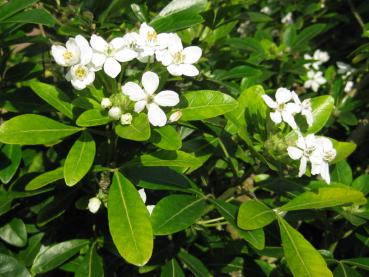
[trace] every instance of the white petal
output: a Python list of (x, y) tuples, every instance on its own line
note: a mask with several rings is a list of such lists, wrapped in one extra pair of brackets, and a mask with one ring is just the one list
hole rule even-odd
[(318, 82), (314, 81), (312, 81), (311, 86), (312, 90), (315, 92), (317, 92), (319, 88), (320, 84)]
[(148, 104), (148, 118), (150, 123), (154, 126), (156, 126), (161, 127), (165, 125), (167, 120), (166, 116), (164, 112), (157, 104), (153, 103), (152, 102), (149, 106)]
[(282, 115), (283, 121), (287, 123), (292, 129), (297, 129), (297, 125), (292, 114), (288, 112), (284, 111), (282, 111)]
[(170, 107), (177, 105), (179, 102), (179, 97), (177, 93), (173, 91), (167, 90), (159, 92), (157, 95), (154, 96), (154, 101), (157, 105), (161, 106), (165, 106)]
[(182, 71), (182, 67), (181, 69), (180, 65), (172, 64), (168, 66), (167, 69), (170, 74), (174, 76), (181, 76), (183, 74)]
[(277, 111), (276, 112), (272, 112), (270, 113), (270, 117), (273, 122), (277, 124), (281, 123), (282, 120), (281, 113)]
[(173, 57), (170, 53), (169, 51), (166, 51), (161, 55), (160, 60), (163, 66), (168, 66), (173, 63)]
[(295, 91), (291, 91), (292, 98), (294, 102), (298, 105), (301, 105), (301, 102), (298, 96)]
[(153, 210), (155, 207), (155, 205), (147, 205), (147, 209), (150, 215), (151, 215)]
[(311, 166), (311, 174), (314, 175), (320, 174), (321, 170), (321, 163), (313, 163), (312, 161)]
[(112, 78), (118, 77), (117, 76), (121, 71), (121, 67), (120, 63), (113, 58), (109, 57), (108, 57), (105, 62), (104, 65), (104, 72), (109, 76)]
[(191, 47), (186, 47), (183, 51), (183, 53), (185, 56), (184, 62), (188, 64), (192, 64), (197, 62), (200, 58), (202, 54), (202, 51), (200, 47), (194, 46), (189, 46)]
[(133, 82), (128, 82), (123, 86), (122, 87), (122, 91), (125, 95), (129, 96), (130, 100), (134, 101), (138, 101), (146, 99), (146, 95), (141, 87), (137, 84)]
[(183, 46), (180, 37), (176, 34), (172, 34), (174, 35), (170, 36), (170, 42), (168, 46), (168, 49), (171, 54), (174, 54), (183, 50)]
[(73, 87), (78, 90), (82, 90), (82, 89), (86, 88), (86, 83), (83, 81), (81, 81), (77, 79), (72, 79), (71, 82)]
[(285, 109), (288, 112), (292, 114), (300, 113), (301, 109), (301, 106), (297, 104), (293, 103), (287, 103)]
[(95, 72), (91, 71), (89, 71), (86, 77), (85, 81), (86, 85), (90, 85), (95, 79)]
[(276, 92), (276, 102), (279, 103), (285, 103), (291, 100), (292, 98), (292, 92), (285, 88), (278, 88)]
[(138, 56), (138, 53), (135, 51), (131, 49), (127, 48), (123, 48), (123, 49), (116, 52), (115, 51), (114, 58), (120, 62), (125, 62), (130, 61), (134, 59)]
[(145, 100), (141, 100), (137, 102), (136, 102), (134, 107), (134, 111), (137, 113), (140, 113), (145, 107), (147, 103), (147, 101)]
[(63, 55), (67, 50), (65, 47), (58, 45), (53, 45), (51, 49), (51, 53), (53, 57), (57, 64), (58, 64), (62, 66), (66, 66), (66, 64)]
[(197, 76), (199, 73), (199, 71), (194, 65), (190, 64), (180, 64), (179, 66), (181, 67), (181, 71), (183, 75), (191, 77)]
[(308, 88), (307, 89), (312, 87), (313, 81), (311, 80), (306, 80), (304, 84), (304, 88)]
[(152, 95), (157, 89), (159, 85), (159, 78), (157, 74), (153, 72), (149, 71), (148, 71), (144, 73), (142, 77), (142, 84), (147, 94)]
[(299, 173), (298, 176), (300, 177), (305, 174), (306, 170), (307, 162), (307, 158), (303, 156), (300, 161)]
[(83, 36), (79, 35), (77, 35), (75, 39), (78, 46), (80, 50), (80, 63), (83, 65), (89, 64), (92, 58), (93, 51), (88, 42)]
[(294, 160), (297, 160), (301, 158), (303, 154), (303, 151), (300, 149), (296, 147), (291, 146), (290, 145), (287, 149), (289, 157)]
[(111, 46), (113, 46), (113, 49), (118, 50), (122, 48), (125, 44), (125, 39), (122, 38), (124, 37), (116, 37), (118, 38), (114, 38), (110, 43)]
[(67, 75), (66, 73), (65, 78), (67, 81), (71, 81), (72, 79), (72, 75), (71, 70), (68, 70)]
[(262, 95), (262, 97), (267, 106), (273, 109), (276, 109), (278, 105), (277, 104), (272, 98), (267, 95), (263, 94), (265, 95)]
[(328, 163), (323, 163), (321, 166), (321, 170), (320, 174), (323, 180), (328, 184), (330, 183), (330, 178), (329, 167)]
[(95, 52), (95, 53), (92, 54), (92, 59), (91, 61), (94, 67), (98, 68), (102, 67), (105, 62), (106, 58), (107, 58), (105, 54)]
[(100, 52), (104, 52), (107, 47), (108, 47), (108, 43), (101, 37), (93, 34), (90, 40), (91, 47), (95, 50)]
[(71, 38), (66, 42), (66, 47), (68, 51), (72, 52), (75, 56), (78, 61), (80, 54), (80, 49), (75, 39)]
[(155, 32), (155, 31), (151, 26), (147, 25), (148, 24), (144, 22), (144, 23), (141, 24), (139, 31), (140, 36), (142, 36), (146, 38), (148, 32)]
[(144, 189), (143, 188), (139, 190), (138, 191), (138, 192), (143, 202), (145, 203), (147, 198), (146, 194)]

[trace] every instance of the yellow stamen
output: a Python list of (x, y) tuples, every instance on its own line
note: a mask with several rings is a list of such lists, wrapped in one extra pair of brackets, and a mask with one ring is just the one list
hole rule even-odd
[(176, 64), (182, 64), (184, 62), (185, 58), (185, 56), (182, 51), (178, 51), (180, 52), (175, 53), (173, 57), (173, 62)]
[(75, 70), (75, 74), (78, 79), (83, 80), (85, 77), (87, 73), (85, 68), (81, 66), (80, 66)]
[(73, 53), (69, 51), (67, 51), (63, 53), (63, 57), (65, 61), (68, 61), (72, 59), (73, 57)]
[(157, 38), (157, 33), (154, 31), (150, 32), (148, 32), (147, 35), (147, 40), (152, 41), (156, 40)]

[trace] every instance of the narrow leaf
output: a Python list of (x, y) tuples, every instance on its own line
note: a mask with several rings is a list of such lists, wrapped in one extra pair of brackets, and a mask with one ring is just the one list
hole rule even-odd
[(64, 171), (63, 167), (60, 167), (56, 169), (42, 174), (33, 179), (26, 185), (25, 189), (28, 190), (36, 190), (54, 182), (63, 179), (64, 175), (63, 173)]

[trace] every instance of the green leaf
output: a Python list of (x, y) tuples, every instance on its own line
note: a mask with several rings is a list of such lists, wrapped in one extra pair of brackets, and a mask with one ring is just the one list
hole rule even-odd
[(314, 134), (321, 130), (323, 128), (330, 117), (332, 112), (334, 108), (334, 100), (332, 96), (328, 95), (322, 95), (324, 96), (320, 96), (312, 98), (311, 100), (313, 119), (313, 124), (307, 129), (307, 133), (314, 133)]
[(211, 201), (219, 212), (236, 230), (240, 236), (240, 237), (244, 239), (248, 242), (254, 247), (259, 250), (263, 249), (265, 246), (265, 235), (263, 229), (248, 230), (250, 231), (240, 229), (237, 225), (236, 219), (238, 211), (238, 207), (229, 203), (225, 202), (221, 200), (213, 200)]
[(15, 218), (13, 218), (9, 223), (4, 226), (0, 228), (0, 238), (12, 246), (21, 247), (25, 246), (27, 243), (27, 235), (26, 228), (24, 223), (21, 219)]
[(184, 167), (201, 166), (202, 162), (194, 156), (185, 152), (179, 151), (170, 151), (163, 150), (150, 154), (145, 154), (141, 156), (136, 160), (134, 160), (126, 164), (126, 166), (135, 166), (139, 165), (146, 166), (163, 166)]
[(78, 253), (80, 249), (89, 243), (89, 241), (84, 239), (76, 239), (72, 240), (66, 241), (53, 245), (54, 246), (49, 246), (42, 250), (36, 257), (32, 266), (31, 271), (33, 273), (38, 274), (42, 273), (47, 272), (59, 266), (66, 261)]
[(118, 136), (125, 139), (137, 141), (145, 141), (149, 139), (150, 137), (150, 125), (147, 117), (145, 113), (141, 113), (137, 116), (133, 118), (132, 123), (129, 125), (120, 125), (120, 124), (116, 126), (115, 131)]
[(30, 114), (24, 114), (12, 118), (4, 123), (0, 127), (0, 142), (10, 144), (31, 145), (46, 144), (51, 143), (80, 131), (82, 129), (66, 125), (46, 117), (40, 115)]
[(177, 256), (188, 268), (193, 274), (196, 277), (208, 277), (212, 276), (208, 270), (202, 262), (196, 257), (190, 254), (186, 251), (183, 249), (181, 249)]
[(314, 24), (304, 29), (297, 35), (291, 46), (292, 50), (298, 51), (306, 47), (307, 47), (309, 41), (318, 35), (326, 28), (326, 24)]
[(88, 252), (85, 256), (81, 264), (75, 274), (75, 277), (103, 277), (104, 275), (104, 271), (102, 258), (98, 255), (97, 250), (97, 246), (96, 242), (94, 243), (93, 243)]
[(11, 208), (11, 204), (14, 199), (13, 195), (7, 191), (3, 190), (5, 189), (0, 188), (0, 215), (2, 215), (9, 211)]
[(95, 109), (91, 109), (84, 112), (79, 116), (76, 122), (77, 125), (82, 127), (97, 126), (107, 124), (111, 121), (111, 120), (105, 112), (100, 110)]
[(200, 218), (203, 213), (206, 206), (205, 198), (199, 198), (194, 196), (186, 195), (170, 195), (160, 200), (156, 205), (152, 213), (151, 218), (152, 225), (155, 235), (166, 235), (178, 232), (185, 229), (194, 223), (195, 223), (198, 218)]
[(237, 225), (241, 228), (247, 230), (252, 230), (261, 228), (269, 224), (277, 218), (274, 211), (261, 202), (256, 200), (250, 200), (241, 204), (238, 214), (237, 221)]
[(336, 156), (332, 163), (335, 163), (345, 159), (355, 151), (357, 146), (355, 143), (349, 142), (343, 142), (337, 141), (331, 138), (328, 138), (332, 141), (333, 145), (333, 146), (336, 150)]
[(1, 21), (1, 23), (29, 23), (45, 25), (50, 27), (54, 25), (55, 23), (55, 18), (49, 13), (46, 10), (42, 9), (34, 9), (26, 11), (19, 13), (13, 16)]
[(282, 244), (286, 261), (291, 271), (294, 276), (303, 277), (313, 277), (317, 276), (322, 277), (331, 277), (333, 276), (331, 272), (328, 268), (325, 261), (320, 254), (298, 231), (293, 228), (282, 218), (278, 217), (278, 221), (280, 229)]
[(342, 183), (343, 184), (350, 185), (352, 182), (352, 171), (350, 165), (344, 160), (343, 160), (336, 163), (334, 168), (332, 172), (331, 173), (331, 180), (334, 182)]
[(6, 184), (12, 179), (16, 172), (19, 166), (21, 161), (22, 155), (21, 147), (18, 145), (5, 145), (1, 148), (0, 155), (0, 180), (5, 184)]
[(0, 21), (2, 21), (7, 18), (10, 17), (18, 12), (35, 3), (39, 1), (40, 0), (12, 0), (3, 5), (0, 6)]
[(149, 213), (139, 194), (131, 182), (118, 172), (115, 171), (112, 184), (110, 188), (108, 199), (108, 219), (110, 232), (114, 242), (121, 256), (128, 262), (138, 266), (141, 266), (147, 263), (152, 254), (153, 246), (153, 235)]
[(31, 277), (31, 275), (28, 271), (24, 265), (15, 258), (11, 256), (6, 255), (2, 253), (0, 253), (0, 272), (2, 277)]
[(350, 267), (344, 264), (340, 261), (337, 266), (333, 272), (334, 277), (361, 277), (363, 276), (356, 271)]
[(354, 258), (341, 260), (341, 262), (350, 265), (355, 266), (362, 269), (369, 271), (369, 258), (367, 257), (362, 257), (358, 258)]
[(160, 277), (185, 277), (185, 275), (183, 271), (175, 258), (172, 258), (171, 260), (167, 262), (163, 267), (162, 265)]
[(29, 238), (27, 247), (19, 252), (19, 257), (27, 267), (32, 266), (33, 262), (41, 247), (41, 241), (44, 236), (44, 233), (39, 233)]
[(73, 107), (71, 104), (71, 99), (63, 92), (59, 89), (52, 85), (36, 81), (32, 81), (30, 85), (31, 89), (41, 98), (57, 110), (64, 114), (66, 116), (71, 119), (73, 118)]
[(180, 149), (182, 145), (182, 141), (180, 136), (174, 127), (170, 126), (171, 125), (166, 125), (166, 126), (159, 128), (153, 129), (152, 135), (150, 139), (151, 142), (156, 146), (162, 149), (169, 150), (176, 150)]
[(337, 206), (352, 203), (360, 205), (366, 203), (366, 200), (362, 192), (353, 189), (349, 187), (345, 188), (341, 187), (327, 187), (319, 189), (318, 193), (310, 192), (305, 192), (297, 196), (286, 204), (279, 208), (280, 210), (284, 211), (288, 211), (310, 209), (318, 209)]
[(181, 120), (186, 121), (197, 120), (201, 120), (215, 117), (224, 114), (233, 110), (237, 108), (238, 103), (235, 99), (228, 95), (218, 91), (208, 90), (201, 90), (195, 91), (185, 92), (182, 96), (181, 106), (184, 107), (181, 109), (182, 115)]
[(79, 137), (73, 145), (69, 152), (65, 161), (64, 168), (64, 177), (65, 181), (68, 186), (73, 186), (79, 182), (87, 173), (91, 167), (94, 161), (95, 156), (96, 148), (95, 142), (91, 135), (86, 131)]
[(369, 193), (369, 175), (367, 174), (357, 177), (354, 181), (353, 181), (351, 186), (357, 190), (361, 191), (364, 195), (365, 195)]
[(54, 182), (55, 182), (64, 178), (64, 170), (63, 166), (53, 170), (42, 174), (33, 179), (26, 185), (25, 190), (36, 190)]

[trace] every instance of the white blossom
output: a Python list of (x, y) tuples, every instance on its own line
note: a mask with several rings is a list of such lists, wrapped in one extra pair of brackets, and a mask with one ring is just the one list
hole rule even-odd
[(304, 57), (305, 60), (313, 60), (313, 62), (307, 63), (303, 66), (307, 69), (310, 69), (319, 70), (320, 66), (324, 63), (328, 61), (330, 57), (329, 56), (328, 52), (318, 49), (314, 52), (313, 56), (308, 55), (310, 54), (305, 54)]
[(95, 78), (95, 74), (94, 70), (90, 67), (82, 64), (76, 64), (78, 65), (73, 65), (68, 72), (65, 77), (68, 81), (71, 81), (73, 87), (78, 90), (81, 90), (85, 88), (93, 82)]
[(262, 95), (262, 97), (265, 102), (267, 106), (275, 111), (270, 113), (271, 120), (277, 124), (278, 124), (284, 121), (294, 129), (298, 128), (296, 123), (294, 119), (294, 114), (299, 113), (301, 110), (300, 106), (296, 103), (290, 102), (293, 98), (293, 93), (289, 90), (285, 88), (279, 88), (276, 92), (275, 99), (276, 97), (276, 101), (272, 100), (272, 98), (266, 95)]
[[(146, 200), (147, 198), (145, 190), (143, 188), (138, 191), (141, 198), (144, 203), (146, 203)], [(148, 205), (146, 206), (149, 213), (151, 215), (153, 210), (155, 206), (156, 205)]]
[(167, 67), (169, 73), (174, 76), (183, 76), (181, 75), (190, 76), (195, 76), (199, 74), (198, 70), (193, 64), (197, 62), (200, 58), (202, 54), (201, 48), (196, 46), (192, 46), (184, 48), (183, 47), (181, 40), (178, 36), (173, 36), (171, 42), (168, 46), (168, 49), (162, 54), (161, 59), (162, 64)]
[(326, 83), (326, 79), (324, 78), (322, 73), (321, 71), (315, 72), (311, 70), (307, 72), (307, 79), (304, 84), (304, 87), (308, 89), (310, 88), (315, 92), (317, 92), (320, 86)]
[(148, 71), (143, 74), (141, 82), (143, 86), (143, 89), (137, 84), (133, 82), (129, 82), (122, 86), (122, 92), (130, 98), (130, 100), (136, 102), (134, 108), (135, 112), (139, 113), (145, 109), (146, 106), (148, 113), (148, 118), (150, 123), (154, 126), (163, 126), (166, 124), (167, 120), (166, 114), (164, 112), (160, 107), (171, 107), (177, 105), (179, 102), (179, 97), (177, 93), (173, 91), (167, 90), (162, 91), (157, 94), (153, 94), (157, 89), (159, 85), (159, 78), (157, 74), (153, 72)]
[(124, 113), (126, 114), (122, 114), (120, 118), (120, 121), (122, 125), (130, 125), (132, 122), (132, 114), (130, 113)]
[(103, 67), (105, 73), (112, 78), (115, 78), (121, 71), (121, 66), (119, 62), (126, 62), (132, 60), (137, 57), (138, 53), (131, 48), (131, 41), (127, 38), (121, 37), (115, 38), (110, 42), (105, 41), (102, 37), (96, 35), (92, 35), (90, 42), (92, 48), (94, 52), (93, 53), (91, 62), (97, 71)]
[(78, 35), (74, 38), (69, 38), (67, 42), (65, 47), (60, 45), (52, 45), (51, 53), (57, 64), (66, 67), (72, 66), (78, 64), (86, 65), (91, 61), (92, 55), (92, 50), (87, 40), (81, 35)]
[(178, 111), (176, 111), (170, 115), (169, 120), (171, 122), (176, 122), (182, 117), (182, 113), (179, 109)]
[(349, 92), (353, 89), (354, 84), (353, 81), (347, 81), (347, 82), (344, 88), (344, 92), (348, 93)]
[(95, 214), (100, 208), (101, 204), (101, 200), (99, 198), (95, 197), (91, 198), (90, 197), (88, 204), (88, 209), (90, 212)]
[(287, 13), (281, 20), (281, 23), (284, 24), (292, 24), (293, 22), (292, 12)]
[(268, 6), (266, 6), (264, 7), (259, 11), (265, 14), (270, 15), (272, 12), (271, 8)]
[(301, 115), (305, 116), (307, 123), (310, 126), (312, 126), (313, 122), (313, 116), (312, 112), (311, 99), (306, 99), (301, 102), (297, 94), (293, 91), (292, 92), (292, 96), (294, 100), (294, 102), (300, 106), (300, 111)]
[(112, 103), (110, 99), (108, 98), (103, 98), (101, 101), (101, 107), (104, 109), (110, 108), (112, 105)]
[(119, 120), (121, 116), (122, 113), (120, 108), (118, 107), (113, 107), (109, 109), (108, 113), (109, 117), (115, 120)]

